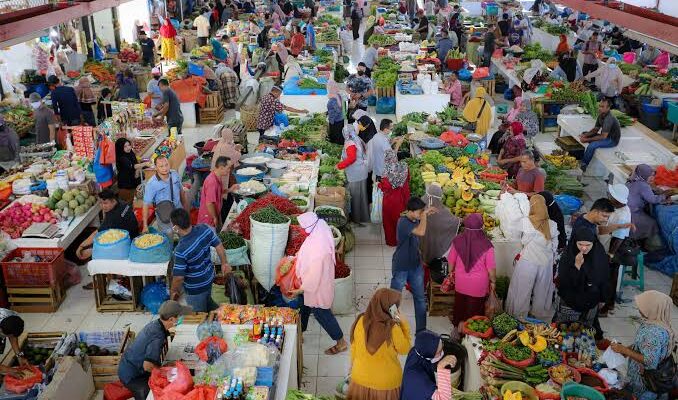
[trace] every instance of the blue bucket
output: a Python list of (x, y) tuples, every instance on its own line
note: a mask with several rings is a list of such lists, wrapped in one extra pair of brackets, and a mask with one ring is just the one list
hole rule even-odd
[(643, 111), (649, 114), (654, 114), (661, 113), (662, 107), (661, 105), (653, 105), (649, 103), (646, 103), (642, 104)]

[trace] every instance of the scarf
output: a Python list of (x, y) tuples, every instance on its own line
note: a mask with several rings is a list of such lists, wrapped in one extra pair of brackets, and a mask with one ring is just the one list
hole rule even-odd
[(565, 247), (567, 243), (567, 238), (566, 234), (564, 221), (564, 217), (560, 208), (556, 201), (551, 192), (543, 191), (537, 194), (541, 195), (544, 199), (548, 210), (549, 219), (553, 221), (557, 224), (558, 232), (558, 248), (561, 249)]
[(366, 339), (366, 346), (367, 350), (370, 354), (374, 355), (383, 344), (391, 342), (391, 338), (392, 328), (396, 323), (389, 313), (389, 308), (393, 305), (400, 306), (401, 298), (401, 293), (392, 289), (386, 288), (380, 288), (375, 292), (370, 301), (365, 312), (358, 315), (351, 329), (351, 342), (354, 343), (355, 337), (354, 338), (355, 326), (362, 316)]
[(329, 80), (326, 85), (327, 91), (328, 100), (334, 98), (335, 98), (340, 106), (342, 105), (342, 101), (340, 96), (339, 93), (339, 88), (337, 82), (333, 80)]
[(217, 159), (222, 156), (226, 156), (230, 159), (234, 166), (238, 166), (241, 153), (236, 149), (234, 141), (234, 136), (233, 131), (229, 128), (222, 128), (221, 133), (221, 138), (218, 142), (213, 149), (212, 162), (212, 168), (214, 168)]
[(519, 96), (514, 98), (514, 107), (512, 108), (511, 109), (507, 115), (506, 120), (509, 122), (513, 122), (518, 114), (519, 114), (521, 109), (521, 105), (523, 101), (522, 97)]
[(414, 347), (409, 351), (403, 371), (403, 379), (400, 392), (400, 400), (421, 399), (431, 399), (433, 394), (437, 389), (435, 374), (435, 365), (430, 361), (435, 357), (441, 340), (439, 335), (428, 330), (424, 330), (416, 333)]
[(551, 241), (551, 237), (548, 212), (544, 197), (538, 194), (534, 194), (530, 199), (530, 211), (528, 217), (535, 229), (540, 232), (545, 237), (547, 241)]
[(432, 184), (426, 188), (426, 194), (421, 198), (425, 203), (437, 210), (435, 217), (427, 219), (426, 234), (420, 239), (423, 262), (429, 263), (432, 259), (445, 256), (445, 253), (449, 248), (458, 231), (461, 220), (452, 214), (449, 209), (442, 203), (443, 192), (441, 186)]
[(365, 128), (359, 134), (360, 138), (367, 144), (374, 136), (377, 132), (376, 126), (375, 126), (373, 121), (368, 115), (363, 115), (358, 119), (358, 123)]
[(559, 63), (560, 67), (566, 75), (568, 82), (572, 82), (576, 79), (577, 63), (576, 58), (572, 57), (567, 52), (561, 56)]
[(96, 103), (96, 97), (92, 91), (90, 82), (87, 77), (83, 77), (78, 81), (78, 85), (74, 88), (79, 102), (86, 103)]
[[(463, 264), (466, 272), (469, 273), (477, 261), (483, 256), (485, 252), (492, 248), (492, 244), (483, 231), (483, 220), (481, 214), (474, 213), (465, 217), (463, 221), (464, 229), (462, 233), (458, 235), (451, 241)], [(448, 259), (450, 258), (448, 254)]]
[(463, 117), (469, 122), (474, 122), (476, 125), (475, 133), (484, 136), (488, 131), (491, 124), (491, 119), (492, 113), (490, 104), (483, 98), (487, 95), (484, 87), (478, 87), (475, 93), (475, 97), (469, 101), (463, 111)]
[(169, 17), (168, 19), (165, 20), (165, 24), (160, 28), (160, 33), (161, 37), (169, 39), (174, 38), (177, 34), (176, 30), (170, 21)]
[(669, 353), (673, 350), (676, 337), (675, 332), (672, 328), (671, 321), (671, 314), (672, 302), (671, 297), (655, 290), (649, 290), (635, 296), (635, 302), (645, 321), (650, 324), (656, 325), (666, 330), (669, 335)]
[(567, 40), (567, 36), (561, 33), (560, 37), (560, 41), (557, 47), (556, 51), (556, 55), (561, 55), (559, 54), (565, 53), (569, 51), (569, 46)]
[(390, 149), (385, 152), (384, 161), (384, 177), (386, 177), (391, 185), (394, 189), (401, 187), (406, 183), (408, 175), (408, 165), (404, 162), (398, 161), (397, 154), (394, 150)]
[(635, 169), (633, 173), (629, 178), (628, 182), (633, 182), (642, 181), (646, 182), (654, 173), (652, 167), (646, 164), (639, 164)]

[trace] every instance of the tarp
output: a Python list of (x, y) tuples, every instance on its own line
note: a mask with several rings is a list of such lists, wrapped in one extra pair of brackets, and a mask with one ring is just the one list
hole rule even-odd
[[(327, 89), (305, 89), (299, 88), (299, 77), (291, 77), (283, 86), (283, 95), (327, 95)], [(318, 83), (327, 83), (327, 78), (318, 78)]]
[(203, 87), (208, 83), (205, 78), (197, 76), (191, 76), (181, 80), (175, 80), (170, 83), (170, 87), (174, 90), (178, 97), (180, 102), (185, 103), (196, 102), (200, 107), (204, 107), (206, 99), (206, 95), (203, 91)]
[(671, 277), (678, 272), (678, 205), (657, 205), (655, 208), (656, 219), (659, 225), (662, 236), (667, 244), (670, 254), (657, 263), (651, 264), (652, 267)]

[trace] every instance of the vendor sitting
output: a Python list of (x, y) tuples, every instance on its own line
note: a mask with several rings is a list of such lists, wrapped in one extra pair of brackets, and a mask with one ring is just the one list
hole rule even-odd
[(531, 196), (544, 190), (544, 187), (546, 175), (544, 171), (536, 165), (536, 155), (531, 151), (525, 151), (520, 157), (520, 167), (516, 175), (515, 183), (514, 187), (509, 187), (508, 192), (521, 192)]
[(513, 179), (517, 174), (520, 167), (521, 156), (526, 151), (526, 141), (523, 132), (523, 127), (522, 123), (516, 121), (511, 124), (509, 129), (510, 135), (505, 140), (502, 148), (497, 159), (497, 164), (508, 172), (508, 178)]
[(263, 97), (260, 103), (260, 112), (258, 117), (256, 126), (258, 131), (263, 135), (266, 130), (273, 126), (274, 119), (276, 114), (282, 112), (283, 110), (298, 113), (308, 113), (308, 110), (302, 110), (281, 104), (280, 97), (283, 89), (278, 86), (274, 86), (269, 94)]
[[(92, 254), (93, 240), (97, 233), (110, 229), (120, 229), (129, 232), (130, 238), (133, 239), (139, 234), (139, 227), (132, 205), (119, 200), (117, 194), (110, 189), (104, 189), (98, 195), (101, 207), (104, 214), (103, 220), (97, 231), (93, 232), (88, 238), (79, 245), (76, 251), (76, 255), (79, 259), (84, 260), (90, 258)], [(92, 289), (91, 283), (83, 287), (86, 289)]]
[[(7, 339), (10, 343), (11, 347), (18, 359), (20, 365), (25, 366), (29, 365), (28, 362), (20, 348), (18, 341), (18, 337), (24, 332), (24, 320), (15, 312), (4, 308), (0, 308), (0, 353), (4, 353), (6, 343)], [(0, 374), (4, 374), (16, 376), (13, 368), (2, 365), (0, 365)]]
[(181, 324), (184, 315), (191, 313), (191, 307), (180, 305), (177, 301), (168, 300), (161, 305), (158, 311), (159, 319), (152, 321), (141, 330), (131, 345), (123, 354), (118, 367), (118, 376), (123, 385), (132, 392), (135, 400), (145, 400), (149, 394), (150, 390), (148, 383), (152, 370), (161, 366), (161, 360), (163, 349), (167, 342), (167, 338), (170, 334), (169, 329)]
[(585, 172), (594, 155), (597, 148), (610, 148), (615, 147), (619, 144), (621, 133), (621, 129), (620, 124), (616, 117), (610, 112), (611, 106), (611, 100), (604, 98), (598, 103), (599, 114), (594, 127), (590, 131), (584, 132), (578, 137), (581, 143), (589, 143), (586, 149), (583, 157), (581, 161), (581, 169)]

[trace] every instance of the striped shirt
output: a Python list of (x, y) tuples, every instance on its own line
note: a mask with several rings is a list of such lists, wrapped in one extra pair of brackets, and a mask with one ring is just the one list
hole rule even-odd
[(221, 243), (216, 234), (206, 225), (202, 224), (198, 224), (193, 227), (190, 233), (181, 238), (175, 250), (175, 259), (173, 273), (174, 277), (184, 277), (184, 281), (183, 285), (186, 293), (192, 295), (199, 294), (211, 289), (211, 284), (215, 275), (215, 270), (210, 257), (210, 247), (216, 247)]

